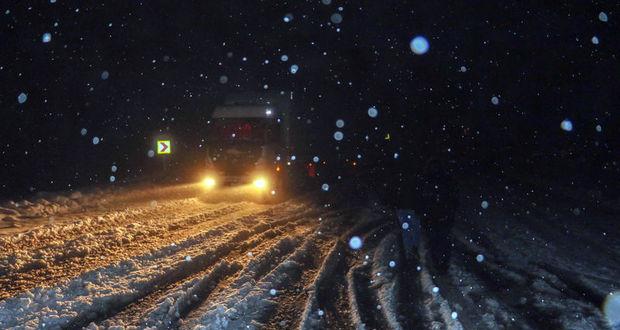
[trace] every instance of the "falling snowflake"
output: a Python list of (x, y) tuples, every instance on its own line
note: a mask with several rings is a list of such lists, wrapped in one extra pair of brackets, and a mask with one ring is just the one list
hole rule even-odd
[(333, 24), (340, 24), (343, 20), (343, 19), (342, 15), (338, 13), (335, 13), (331, 15), (330, 20)]
[(349, 245), (351, 249), (356, 250), (360, 249), (362, 246), (362, 239), (358, 236), (353, 236), (349, 241)]
[(378, 116), (378, 112), (377, 108), (373, 106), (368, 109), (368, 115), (372, 118), (376, 118)]
[(451, 318), (454, 320), (456, 320), (458, 317), (458, 313), (456, 312), (452, 312), (451, 314)]
[(602, 126), (600, 125), (596, 125), (595, 129), (596, 129), (597, 132), (602, 132)]
[(429, 48), (429, 43), (427, 39), (425, 37), (421, 36), (415, 36), (410, 42), (410, 47), (413, 52), (418, 55), (422, 55), (428, 52)]
[(19, 94), (17, 98), (19, 104), (22, 104), (26, 102), (27, 100), (27, 94), (26, 94), (22, 92), (22, 93)]
[(103, 80), (107, 80), (109, 77), (109, 72), (107, 71), (103, 71), (101, 74), (101, 79)]
[(608, 15), (604, 12), (600, 12), (598, 16), (598, 19), (603, 22), (608, 22)]
[(226, 84), (228, 81), (228, 77), (226, 75), (222, 75), (221, 77), (220, 75), (219, 82), (222, 84)]
[(322, 4), (326, 5), (330, 5), (332, 2), (332, 0), (322, 0)]
[(111, 167), (111, 171), (114, 172), (116, 172), (118, 168), (117, 167), (116, 165), (112, 165)]
[(432, 290), (433, 293), (438, 293), (439, 292), (439, 288), (437, 287), (433, 287)]
[(314, 156), (312, 160), (313, 160), (314, 163), (318, 163), (320, 159), (319, 158), (318, 156)]
[(112, 183), (116, 181), (116, 180), (115, 176), (110, 176), (109, 179), (110, 182)]
[(155, 156), (155, 152), (153, 150), (149, 150), (147, 153), (147, 155), (149, 158), (153, 158)]
[(336, 126), (339, 128), (340, 128), (344, 127), (345, 123), (342, 119), (338, 119), (336, 122)]
[(481, 206), (483, 209), (487, 209), (489, 205), (488, 201), (483, 201), (481, 202)]
[(599, 38), (597, 36), (593, 36), (591, 39), (592, 44), (597, 45), (599, 44)]
[(293, 64), (292, 66), (291, 64), (290, 71), (292, 74), (296, 74), (299, 69), (299, 66), (295, 64)]
[(467, 71), (467, 68), (465, 66), (461, 66), (459, 71), (463, 73)]
[(389, 261), (389, 267), (394, 268), (396, 266), (396, 262), (394, 261)]
[(485, 258), (484, 255), (480, 254), (479, 253), (476, 257), (476, 261), (480, 263), (484, 261)]
[(573, 127), (573, 126), (572, 122), (568, 119), (564, 119), (561, 123), (561, 129), (568, 132), (572, 131)]
[(284, 62), (288, 61), (288, 56), (286, 55), (282, 55), (280, 59), (281, 59), (282, 62)]
[(409, 223), (405, 222), (401, 224), (401, 226), (403, 230), (405, 230), (409, 229)]
[(99, 144), (100, 140), (100, 138), (95, 136), (96, 137), (93, 137), (92, 141), (93, 145), (95, 145)]
[(87, 130), (86, 128), (82, 128), (80, 132), (81, 135), (84, 136), (87, 134)]
[(329, 191), (329, 187), (330, 188), (328, 184), (327, 183), (323, 183), (325, 184), (322, 184), (321, 189), (324, 191)]
[(47, 43), (51, 42), (52, 38), (52, 37), (51, 33), (44, 33), (41, 38), (43, 43)]
[(336, 131), (333, 136), (336, 141), (341, 141), (343, 139), (344, 135), (341, 131)]
[(276, 289), (272, 289), (274, 288), (270, 289), (269, 293), (271, 294), (269, 295), (275, 296), (277, 293)]
[(293, 14), (289, 13), (288, 13), (283, 17), (283, 21), (287, 23), (291, 22), (292, 21), (294, 17)]
[(184, 260), (187, 262), (191, 261), (192, 260), (191, 256), (185, 256)]
[(499, 103), (499, 98), (497, 96), (493, 96), (491, 99), (491, 103), (494, 105), (498, 105)]

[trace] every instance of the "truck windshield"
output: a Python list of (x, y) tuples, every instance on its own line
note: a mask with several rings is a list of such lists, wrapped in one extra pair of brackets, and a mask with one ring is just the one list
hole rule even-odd
[(208, 136), (209, 140), (220, 144), (265, 144), (277, 142), (278, 136), (277, 124), (274, 119), (262, 118), (217, 118), (212, 121), (208, 129)]

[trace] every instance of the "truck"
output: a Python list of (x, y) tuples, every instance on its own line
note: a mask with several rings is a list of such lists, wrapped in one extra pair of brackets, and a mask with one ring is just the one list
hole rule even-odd
[(206, 162), (206, 175), (203, 181), (205, 187), (212, 189), (223, 186), (238, 185), (247, 185), (260, 192), (273, 195), (284, 188), (288, 181), (288, 169), (290, 162), (291, 147), (290, 142), (290, 122), (293, 93), (289, 92), (278, 92), (276, 93), (239, 93), (227, 95), (222, 104), (215, 107), (208, 121), (206, 147), (207, 151)]

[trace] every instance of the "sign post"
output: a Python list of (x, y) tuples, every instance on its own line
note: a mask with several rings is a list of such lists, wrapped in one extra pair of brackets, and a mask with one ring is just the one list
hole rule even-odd
[(163, 168), (163, 169), (164, 174), (167, 170), (168, 166), (168, 160), (169, 162), (167, 155), (171, 155), (171, 140), (168, 139), (164, 140), (159, 140), (158, 138), (156, 148), (158, 156), (161, 156)]

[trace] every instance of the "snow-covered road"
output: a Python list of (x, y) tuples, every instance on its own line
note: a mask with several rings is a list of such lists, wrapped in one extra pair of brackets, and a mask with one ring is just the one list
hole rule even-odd
[[(616, 237), (619, 229), (606, 219), (564, 218), (560, 229), (549, 220), (564, 215), (508, 212), (508, 203), (479, 213), (462, 211), (453, 232), (456, 238), (448, 273), (440, 276), (432, 271), (423, 243), (414, 262), (404, 261), (400, 227), (393, 222), (391, 211), (375, 203), (320, 203), (307, 196), (269, 205), (238, 197), (239, 192), (215, 199), (190, 186), (173, 186), (115, 192), (111, 195), (104, 192), (53, 196), (45, 200), (6, 204), (0, 211), (7, 215), (0, 242), (0, 328), (107, 328), (118, 326), (127, 328), (240, 329), (250, 328), (283, 329), (429, 329), (536, 329), (540, 328), (605, 329), (620, 316), (612, 310), (605, 315), (604, 307), (612, 305), (620, 286), (620, 259)], [(362, 240), (359, 249), (350, 241), (355, 236)], [(580, 229), (588, 220), (596, 229)]]

